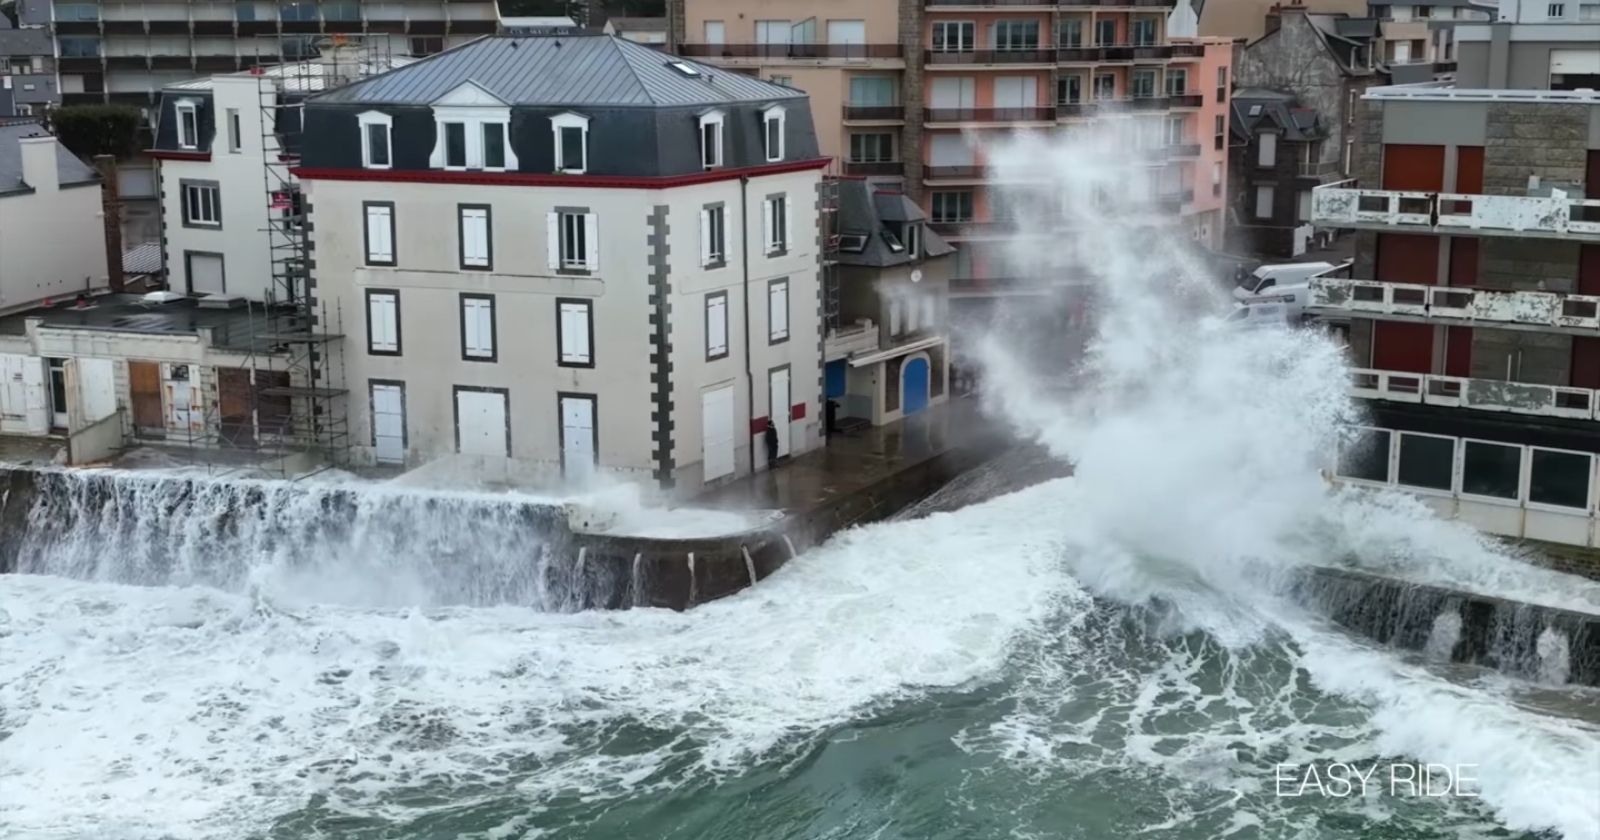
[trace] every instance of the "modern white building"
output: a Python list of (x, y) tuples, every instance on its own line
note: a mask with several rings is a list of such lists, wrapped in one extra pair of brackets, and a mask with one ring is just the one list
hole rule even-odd
[(691, 491), (767, 466), (769, 444), (780, 459), (820, 445), (823, 354), (819, 188), (823, 168), (804, 92), (673, 57), (618, 37), (562, 35), (488, 38), (306, 100), (306, 139), (299, 169), (311, 222), (312, 292), (318, 306), (343, 312), (352, 440), (361, 460), (413, 467), (431, 463), (518, 482), (581, 481), (601, 471)]
[(35, 120), (0, 121), (0, 313), (50, 298), (72, 297), (106, 288), (108, 279), (99, 176), (64, 147)]

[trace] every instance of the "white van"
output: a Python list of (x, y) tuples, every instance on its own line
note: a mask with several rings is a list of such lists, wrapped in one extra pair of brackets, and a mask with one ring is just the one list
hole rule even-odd
[(1307, 262), (1301, 263), (1262, 265), (1244, 279), (1233, 291), (1233, 297), (1243, 303), (1258, 296), (1279, 294), (1284, 287), (1305, 286), (1312, 277), (1334, 270), (1338, 267), (1328, 262)]

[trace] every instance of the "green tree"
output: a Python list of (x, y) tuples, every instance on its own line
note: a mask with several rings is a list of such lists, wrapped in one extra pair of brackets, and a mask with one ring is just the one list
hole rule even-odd
[(49, 122), (58, 139), (70, 150), (81, 157), (89, 158), (102, 153), (122, 157), (133, 151), (142, 118), (138, 109), (124, 105), (76, 105), (52, 109), (49, 113)]

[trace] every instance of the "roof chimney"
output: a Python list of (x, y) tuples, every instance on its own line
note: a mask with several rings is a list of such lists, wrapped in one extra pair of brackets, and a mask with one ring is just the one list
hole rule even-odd
[(57, 162), (56, 138), (46, 134), (19, 139), (23, 182), (38, 192), (54, 192), (59, 188)]
[(1268, 10), (1264, 17), (1264, 34), (1269, 34), (1278, 30), (1281, 26), (1281, 14), (1282, 8), (1281, 4), (1275, 3)]

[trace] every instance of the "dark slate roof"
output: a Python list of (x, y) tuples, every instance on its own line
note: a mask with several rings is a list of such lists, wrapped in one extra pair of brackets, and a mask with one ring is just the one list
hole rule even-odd
[[(19, 140), (26, 137), (50, 135), (37, 121), (23, 120), (19, 121), (0, 122), (0, 195), (23, 188), (21, 151)], [(62, 145), (56, 143), (58, 179), (63, 186), (98, 181), (98, 175)]]
[(107, 294), (90, 297), (88, 306), (80, 307), (70, 298), (56, 305), (37, 307), (0, 317), (0, 335), (22, 335), (28, 318), (42, 318), (46, 327), (163, 335), (196, 335), (202, 327), (216, 330), (214, 337), (219, 346), (241, 349), (251, 347), (251, 322), (253, 317), (258, 328), (262, 317), (257, 304), (233, 309), (217, 309), (201, 308), (197, 298), (185, 298), (161, 304), (148, 304), (138, 294)]
[[(28, 28), (24, 29), (0, 29), (0, 56), (22, 56), (51, 55), (53, 50), (48, 30), (40, 28)], [(0, 20), (6, 19), (0, 15)]]
[[(1317, 112), (1313, 109), (1298, 107), (1294, 94), (1254, 88), (1237, 90), (1232, 97), (1231, 129), (1234, 135), (1245, 140), (1263, 129), (1278, 129), (1287, 141), (1303, 142), (1320, 139), (1326, 135), (1320, 124)], [(1259, 113), (1251, 114), (1254, 108), (1259, 108)]]
[[(672, 56), (616, 36), (587, 34), (523, 37), (502, 35), (484, 37), (390, 72), (314, 97), (322, 103), (429, 104), (470, 80), (511, 105), (696, 106), (743, 101), (758, 102), (804, 98), (803, 92), (723, 69)], [(698, 72), (694, 77), (673, 69), (673, 64), (687, 65)]]
[(841, 250), (836, 257), (840, 264), (874, 267), (886, 267), (907, 264), (918, 258), (938, 257), (953, 253), (956, 249), (925, 224), (921, 229), (922, 255), (891, 251), (884, 239), (883, 232), (892, 231), (888, 224), (925, 221), (925, 216), (919, 207), (900, 193), (878, 192), (864, 180), (840, 179), (839, 184), (839, 222), (841, 234), (866, 236), (865, 248), (858, 253)]
[(1343, 14), (1325, 14), (1305, 13), (1304, 17), (1319, 37), (1328, 53), (1333, 56), (1343, 72), (1348, 75), (1370, 75), (1376, 71), (1367, 68), (1364, 63), (1358, 64), (1354, 61), (1354, 53), (1358, 48), (1373, 49), (1379, 33), (1377, 20), (1372, 18), (1353, 19)]
[(26, 26), (30, 24), (45, 26), (51, 24), (51, 0), (17, 0), (16, 9), (19, 24)]

